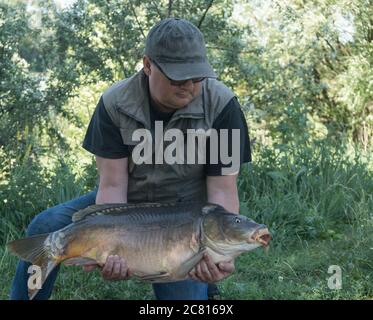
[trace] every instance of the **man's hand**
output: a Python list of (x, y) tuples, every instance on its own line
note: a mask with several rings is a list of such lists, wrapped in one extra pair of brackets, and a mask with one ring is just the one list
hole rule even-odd
[(212, 258), (206, 253), (205, 253), (202, 260), (197, 264), (193, 271), (190, 272), (189, 275), (192, 279), (203, 282), (212, 283), (219, 281), (229, 276), (235, 270), (234, 261), (222, 262), (217, 265), (213, 262)]
[[(124, 259), (116, 255), (111, 255), (109, 256), (108, 256), (105, 264), (102, 268), (101, 271), (102, 277), (106, 280), (127, 280), (131, 275), (129, 270), (127, 264)], [(83, 266), (83, 270), (87, 272), (91, 271), (99, 265), (95, 264), (93, 265), (89, 265)]]

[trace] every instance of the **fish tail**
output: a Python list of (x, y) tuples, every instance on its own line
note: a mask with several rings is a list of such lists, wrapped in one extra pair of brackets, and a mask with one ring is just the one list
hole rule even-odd
[(51, 271), (57, 266), (59, 262), (52, 258), (47, 250), (45, 246), (45, 241), (50, 234), (43, 234), (29, 237), (22, 239), (11, 241), (8, 245), (9, 250), (23, 260), (30, 262), (34, 265), (40, 267), (40, 272), (41, 277), (40, 281), (41, 285), (39, 288), (35, 288), (28, 283), (28, 291), (30, 300), (32, 300), (38, 292), (44, 283)]
[(45, 248), (44, 243), (49, 234), (43, 234), (41, 235), (37, 235), (25, 238), (12, 241), (8, 243), (8, 249), (14, 254), (23, 260), (30, 262), (37, 265), (40, 265), (40, 262), (45, 254), (47, 254)]

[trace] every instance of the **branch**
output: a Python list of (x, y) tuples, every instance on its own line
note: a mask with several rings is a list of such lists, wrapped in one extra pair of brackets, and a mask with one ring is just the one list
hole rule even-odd
[(172, 8), (173, 2), (173, 0), (169, 0), (168, 7), (168, 17), (171, 17)]
[(154, 5), (154, 1), (152, 0), (151, 1), (151, 3), (157, 12), (161, 20), (165, 19), (164, 18), (160, 11), (159, 12), (158, 7), (155, 3)]
[(131, 11), (132, 11), (134, 16), (139, 28), (141, 33), (144, 38), (146, 38), (145, 34), (143, 30), (139, 21), (138, 20), (138, 16), (137, 18), (136, 12), (133, 6), (132, 0), (129, 1), (131, 7)]
[(209, 9), (210, 9), (212, 5), (214, 0), (211, 0), (205, 11), (198, 24), (197, 27), (200, 29), (203, 22)]
[[(333, 98), (330, 97), (326, 88), (323, 88), (322, 91), (322, 95), (324, 99), (329, 106), (333, 108), (336, 108), (336, 103)], [(315, 66), (313, 69), (313, 71), (314, 79), (315, 83), (320, 84), (321, 77), (319, 72)]]

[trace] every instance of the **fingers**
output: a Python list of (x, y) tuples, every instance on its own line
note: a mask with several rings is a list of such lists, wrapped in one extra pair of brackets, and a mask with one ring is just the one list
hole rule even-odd
[(206, 253), (203, 258), (195, 267), (191, 272), (190, 270), (189, 276), (196, 281), (209, 282), (211, 283), (219, 281), (230, 275), (235, 269), (233, 261), (229, 262), (220, 263), (218, 267), (213, 261), (211, 257)]
[(197, 275), (202, 281), (207, 282), (213, 282), (214, 280), (214, 278), (205, 259), (205, 257), (196, 267)]
[(102, 269), (102, 275), (105, 280), (121, 280), (128, 279), (129, 275), (128, 268), (127, 264), (124, 259), (119, 257), (120, 256), (114, 255), (116, 256), (108, 256), (108, 257), (104, 266)]
[(101, 272), (104, 279), (110, 279), (112, 273), (114, 262), (114, 256), (108, 256), (105, 265), (103, 267)]
[(121, 263), (120, 278), (124, 279), (125, 278), (129, 277), (128, 267), (126, 262), (122, 257), (121, 259)]
[(193, 268), (189, 273), (189, 277), (196, 281), (201, 281), (196, 275), (196, 268)]
[(213, 282), (221, 280), (224, 276), (221, 273), (221, 272), (217, 266), (213, 261), (211, 257), (207, 254), (206, 254), (204, 258), (205, 263), (210, 275), (211, 275), (211, 281)]
[(120, 258), (115, 256), (114, 261), (112, 272), (111, 276), (113, 277), (111, 278), (119, 278), (121, 274), (122, 264), (122, 262)]
[(223, 262), (219, 263), (219, 268), (222, 272), (229, 273), (229, 274), (235, 271), (235, 266), (233, 262), (232, 261), (230, 262)]

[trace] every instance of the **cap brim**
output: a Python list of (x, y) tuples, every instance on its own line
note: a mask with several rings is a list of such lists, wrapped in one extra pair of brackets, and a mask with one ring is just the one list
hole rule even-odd
[(182, 80), (196, 78), (204, 77), (211, 78), (218, 78), (208, 62), (194, 62), (192, 63), (158, 63), (162, 69), (162, 70), (170, 79), (175, 80)]

